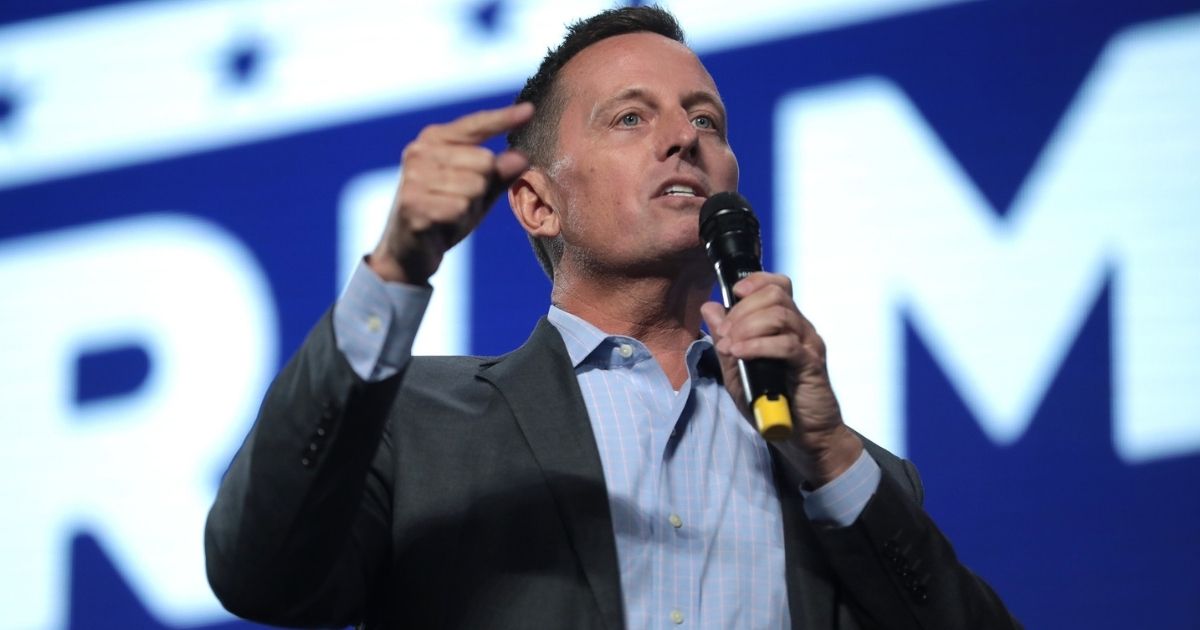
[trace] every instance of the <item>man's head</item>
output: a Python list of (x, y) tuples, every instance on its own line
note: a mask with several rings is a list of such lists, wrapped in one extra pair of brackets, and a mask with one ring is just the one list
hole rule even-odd
[(553, 157), (558, 122), (565, 102), (565, 97), (559, 80), (560, 70), (582, 50), (601, 40), (618, 35), (636, 32), (652, 32), (684, 44), (684, 35), (678, 23), (670, 13), (658, 7), (633, 7), (609, 10), (570, 25), (566, 35), (558, 47), (548, 51), (535, 74), (529, 77), (515, 102), (531, 102), (535, 107), (535, 116), (528, 124), (509, 133), (508, 142), (511, 147), (520, 150), (527, 155), (534, 166), (548, 167)]
[[(533, 167), (542, 171), (552, 178), (559, 174), (563, 165), (559, 149), (559, 135), (563, 115), (571, 99), (586, 90), (578, 84), (591, 78), (575, 76), (572, 84), (571, 72), (566, 71), (580, 54), (598, 44), (614, 38), (627, 39), (629, 34), (648, 34), (685, 50), (683, 32), (673, 16), (658, 7), (636, 7), (610, 10), (571, 25), (562, 43), (556, 48), (549, 51), (536, 72), (527, 82), (517, 98), (518, 102), (531, 101), (536, 107), (534, 119), (527, 125), (509, 134), (508, 139), (510, 146), (523, 152), (528, 156)], [(563, 243), (560, 233), (551, 237), (537, 236), (531, 233), (530, 237), (539, 261), (546, 273), (553, 279), (553, 270), (562, 255)], [(716, 107), (720, 109), (719, 98)]]

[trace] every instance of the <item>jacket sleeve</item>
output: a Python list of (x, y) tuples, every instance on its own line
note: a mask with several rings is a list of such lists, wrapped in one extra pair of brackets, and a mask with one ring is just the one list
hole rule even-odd
[(362, 619), (369, 584), (385, 569), (388, 556), (391, 471), (386, 421), (404, 373), (372, 384), (359, 379), (336, 347), (330, 311), (326, 313), (269, 388), (255, 423), (223, 479), (205, 527), (205, 546), (208, 578), (217, 597), (228, 610), (244, 618), (277, 625), (344, 626)]
[(856, 521), (848, 527), (825, 527), (814, 523), (814, 530), (833, 572), (854, 601), (866, 626), (893, 629), (962, 629), (983, 630), (1020, 628), (996, 593), (981, 579), (960, 563), (950, 543), (922, 508), (923, 490), (918, 473), (913, 465), (868, 442), (866, 446), (883, 471), (878, 488)]

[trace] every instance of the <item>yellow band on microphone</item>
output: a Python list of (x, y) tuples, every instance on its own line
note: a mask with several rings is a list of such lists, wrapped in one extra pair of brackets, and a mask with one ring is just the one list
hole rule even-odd
[(786, 397), (778, 395), (773, 399), (764, 394), (755, 399), (752, 405), (757, 428), (761, 435), (768, 440), (775, 441), (787, 439), (791, 436), (793, 425)]

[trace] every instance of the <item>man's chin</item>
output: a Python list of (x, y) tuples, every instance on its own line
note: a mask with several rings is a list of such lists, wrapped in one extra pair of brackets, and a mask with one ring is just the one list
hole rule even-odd
[(672, 253), (667, 254), (651, 264), (658, 269), (661, 275), (685, 281), (689, 279), (702, 280), (713, 277), (715, 273), (714, 268), (702, 244), (697, 243), (693, 246), (682, 248)]

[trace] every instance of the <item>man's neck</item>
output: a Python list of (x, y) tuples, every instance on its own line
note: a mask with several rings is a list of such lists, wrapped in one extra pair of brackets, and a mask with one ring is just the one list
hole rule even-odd
[(642, 342), (654, 356), (676, 390), (688, 379), (686, 352), (691, 343), (698, 338), (701, 324), (700, 306), (709, 299), (712, 287), (712, 278), (703, 273), (687, 278), (640, 277), (615, 280), (610, 276), (597, 277), (580, 274), (558, 273), (555, 278), (551, 299), (555, 306), (585, 320), (607, 334), (632, 337)]

